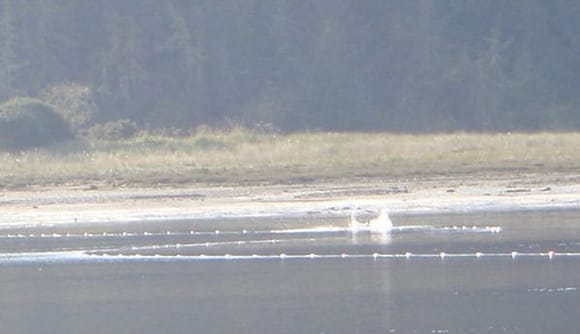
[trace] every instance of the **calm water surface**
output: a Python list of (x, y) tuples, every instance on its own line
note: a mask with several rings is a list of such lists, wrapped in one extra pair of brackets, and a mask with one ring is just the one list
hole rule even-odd
[(353, 233), (347, 230), (345, 219), (269, 219), (133, 224), (129, 226), (110, 225), (11, 230), (0, 230), (0, 322), (3, 333), (578, 333), (580, 329), (580, 211), (553, 211), (547, 212), (408, 217), (392, 217), (397, 227), (391, 234)]

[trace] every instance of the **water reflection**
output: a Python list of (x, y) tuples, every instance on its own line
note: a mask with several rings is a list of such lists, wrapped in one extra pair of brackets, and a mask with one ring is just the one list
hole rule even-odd
[(374, 233), (366, 232), (368, 233), (361, 232), (356, 233), (351, 233), (351, 238), (353, 246), (362, 246), (371, 244), (380, 245), (387, 245), (391, 244), (392, 240), (392, 233)]
[[(118, 260), (151, 260), (153, 256), (166, 261), (173, 256), (175, 260), (196, 259), (214, 260), (219, 259), (311, 258), (362, 257), (384, 258), (406, 256), (446, 256), (447, 251), (437, 248), (423, 249), (416, 246), (427, 246), (431, 243), (438, 244), (438, 240), (450, 240), (452, 233), (454, 242), (479, 240), (489, 244), (501, 230), (500, 226), (456, 225), (443, 226), (429, 225), (400, 225), (384, 230), (351, 228), (345, 225), (341, 226), (332, 221), (286, 221), (282, 223), (266, 221), (246, 222), (242, 230), (235, 224), (219, 226), (219, 222), (182, 222), (171, 229), (159, 231), (151, 230), (146, 226), (114, 226), (118, 231), (78, 230), (62, 227), (44, 231), (14, 230), (0, 235), (4, 252), (0, 253), (0, 262), (57, 260), (92, 261), (112, 261), (111, 256), (116, 256)], [(450, 256), (471, 256), (472, 254), (451, 249)], [(473, 253), (480, 255), (485, 254), (479, 250)], [(500, 255), (486, 251), (486, 254)]]
[(343, 221), (325, 220), (296, 221), (289, 219), (242, 221), (173, 222), (160, 226), (152, 224), (35, 230), (5, 230), (0, 238), (0, 300), (2, 329), (11, 333), (55, 332), (62, 333), (142, 332), (207, 333), (507, 333), (573, 333), (580, 327), (577, 311), (580, 307), (580, 236), (577, 226), (580, 212), (560, 212), (451, 216), (394, 217), (395, 227), (391, 233), (351, 233)]

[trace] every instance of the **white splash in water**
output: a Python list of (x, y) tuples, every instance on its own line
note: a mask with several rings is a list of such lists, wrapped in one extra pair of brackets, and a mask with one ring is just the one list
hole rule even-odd
[(372, 232), (387, 233), (391, 232), (393, 228), (393, 224), (386, 209), (381, 209), (379, 216), (369, 221), (369, 227)]
[(393, 229), (393, 224), (391, 220), (387, 209), (381, 209), (378, 216), (370, 220), (366, 223), (358, 221), (352, 212), (349, 221), (349, 229), (354, 233), (361, 231), (369, 231), (375, 233), (390, 233)]

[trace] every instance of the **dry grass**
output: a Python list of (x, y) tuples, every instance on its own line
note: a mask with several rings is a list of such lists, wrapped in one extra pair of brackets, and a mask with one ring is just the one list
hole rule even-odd
[(107, 184), (113, 186), (128, 185), (139, 186), (170, 185), (175, 186), (196, 183), (222, 183), (233, 184), (302, 182), (338, 178), (377, 177), (411, 177), (419, 175), (447, 175), (473, 173), (480, 174), (515, 171), (547, 172), (552, 171), (577, 171), (580, 166), (580, 133), (488, 134), (474, 134), (458, 133), (452, 134), (408, 135), (352, 133), (310, 133), (286, 135), (271, 135), (236, 129), (228, 132), (203, 132), (187, 138), (144, 136), (119, 142), (71, 143), (47, 149), (22, 152), (17, 154), (0, 153), (0, 183), (5, 187), (24, 187), (34, 185), (74, 185)]

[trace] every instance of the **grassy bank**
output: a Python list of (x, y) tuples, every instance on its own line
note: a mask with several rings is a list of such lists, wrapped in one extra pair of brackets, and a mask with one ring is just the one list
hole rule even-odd
[(188, 137), (163, 137), (146, 135), (128, 140), (111, 142), (71, 142), (50, 148), (16, 153), (0, 153), (0, 183), (3, 188), (62, 185), (71, 186), (136, 186), (185, 185), (199, 183), (219, 183), (232, 184), (306, 182), (342, 178), (373, 177), (401, 178), (475, 173), (484, 174), (519, 171), (532, 172), (570, 172), (580, 170), (580, 133), (494, 134), (452, 134), (412, 135), (343, 133), (313, 133), (282, 135), (263, 134), (238, 129), (226, 132), (204, 132)]

